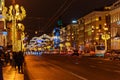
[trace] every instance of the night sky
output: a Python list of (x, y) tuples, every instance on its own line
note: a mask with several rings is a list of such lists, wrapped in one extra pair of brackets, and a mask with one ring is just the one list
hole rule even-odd
[[(77, 19), (85, 15), (94, 10), (105, 6), (110, 5), (114, 2), (118, 0), (16, 0), (16, 4), (17, 3), (20, 5), (24, 6), (25, 10), (26, 8), (27, 15), (24, 21), (23, 22), (26, 28), (26, 30), (29, 34), (29, 35), (34, 33), (34, 31), (40, 31), (38, 32), (40, 35), (44, 33), (48, 33), (51, 32), (56, 25), (57, 23), (56, 21), (60, 19), (63, 21), (63, 26), (64, 26), (71, 23), (72, 19)], [(11, 1), (13, 0), (6, 0), (6, 6), (8, 6), (12, 3)]]

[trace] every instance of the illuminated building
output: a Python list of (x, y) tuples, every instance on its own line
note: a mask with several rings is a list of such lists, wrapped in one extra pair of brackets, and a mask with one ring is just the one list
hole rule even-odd
[(70, 44), (66, 47), (77, 49), (78, 49), (79, 41), (79, 26), (76, 22), (76, 24), (70, 24), (66, 26), (66, 44)]
[(108, 11), (94, 11), (88, 14), (83, 17), (84, 21), (84, 25), (83, 25), (85, 29), (84, 28), (84, 32), (85, 36), (84, 35), (85, 42), (85, 46), (88, 50), (89, 51), (96, 45), (104, 45), (105, 44), (103, 39), (100, 37), (107, 31), (104, 29), (109, 27), (108, 24), (107, 19), (108, 21), (107, 17), (108, 19)]
[(65, 45), (67, 50), (72, 47), (72, 37), (73, 39), (72, 32), (71, 25), (67, 25), (65, 30), (66, 34), (66, 39), (65, 37), (66, 42), (65, 40)]
[(112, 5), (111, 6), (111, 10), (109, 14), (110, 14), (111, 18), (111, 49), (115, 49), (118, 50), (119, 49), (120, 51), (120, 0), (119, 0)]
[(79, 49), (83, 51), (84, 50), (85, 42), (85, 31), (84, 33), (85, 29), (85, 20), (83, 18), (79, 18), (78, 20), (79, 30), (79, 37), (78, 35), (79, 39), (79, 42), (78, 40), (79, 45)]
[(66, 47), (65, 45), (66, 41), (66, 36), (67, 32), (66, 34), (66, 28), (64, 27), (60, 29), (60, 49), (63, 50), (64, 49), (65, 51)]

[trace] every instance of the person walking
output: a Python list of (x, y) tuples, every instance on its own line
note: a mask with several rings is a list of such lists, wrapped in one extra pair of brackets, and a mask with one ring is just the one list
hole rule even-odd
[(5, 54), (5, 58), (6, 66), (10, 61), (10, 56), (9, 51), (6, 51)]
[(3, 64), (1, 58), (1, 54), (3, 54), (2, 50), (0, 50), (0, 80), (3, 80), (3, 75), (2, 66)]
[(10, 65), (13, 66), (13, 52), (11, 50), (9, 54), (10, 56)]
[(13, 52), (13, 61), (15, 69), (15, 71), (17, 66), (18, 60), (17, 57), (18, 59), (17, 54), (18, 56), (17, 52)]
[(19, 72), (23, 73), (23, 66), (24, 60), (24, 56), (22, 51), (20, 51), (19, 53), (18, 51), (17, 60), (18, 72), (21, 73)]

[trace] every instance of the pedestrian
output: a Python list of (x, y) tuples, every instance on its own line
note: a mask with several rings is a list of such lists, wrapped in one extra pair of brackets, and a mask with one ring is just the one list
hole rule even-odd
[(13, 66), (13, 54), (11, 50), (9, 54), (10, 56), (10, 65)]
[(17, 58), (18, 53), (16, 52), (14, 52), (13, 55), (14, 66), (15, 68), (16, 69), (18, 61), (17, 62), (18, 58), (17, 60), (18, 56)]
[(18, 51), (17, 60), (18, 72), (21, 73), (19, 72), (23, 73), (23, 66), (24, 60), (24, 56), (22, 51), (20, 51), (19, 53)]
[(0, 49), (0, 80), (3, 80), (3, 76), (2, 67), (3, 64), (2, 63), (1, 57), (2, 51)]
[(2, 66), (5, 66), (5, 54), (3, 50), (1, 48), (0, 51), (0, 55), (1, 59), (0, 57), (1, 61)]
[(5, 55), (5, 59), (6, 65), (9, 63), (10, 59), (10, 55), (8, 51), (6, 51)]

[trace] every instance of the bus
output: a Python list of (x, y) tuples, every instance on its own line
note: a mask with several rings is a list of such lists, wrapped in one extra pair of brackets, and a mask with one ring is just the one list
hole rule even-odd
[(98, 56), (104, 57), (104, 55), (106, 52), (105, 46), (103, 45), (96, 45), (95, 48), (95, 55)]

